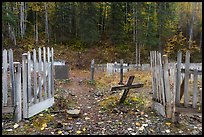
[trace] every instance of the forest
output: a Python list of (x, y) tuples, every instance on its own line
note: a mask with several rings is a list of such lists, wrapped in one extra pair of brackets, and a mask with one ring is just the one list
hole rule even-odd
[[(24, 50), (30, 50), (36, 47), (50, 46), (58, 49), (62, 48), (61, 54), (59, 54), (59, 58), (66, 54), (66, 51), (75, 51), (74, 54), (78, 53), (85, 56), (90, 55), (99, 63), (118, 61), (119, 59), (123, 59), (127, 62), (136, 64), (149, 63), (149, 51), (156, 50), (167, 55), (174, 60), (177, 52), (179, 50), (185, 51), (189, 49), (194, 57), (191, 62), (201, 62), (202, 58), (201, 50), (202, 46), (202, 2), (2, 2), (2, 44), (4, 49), (12, 48)], [(68, 59), (70, 63), (73, 62)]]

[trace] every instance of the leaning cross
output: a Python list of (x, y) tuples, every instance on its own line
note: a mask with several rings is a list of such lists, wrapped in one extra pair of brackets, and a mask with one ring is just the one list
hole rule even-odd
[(132, 84), (133, 81), (135, 76), (130, 76), (128, 80), (126, 85), (121, 85), (112, 87), (111, 90), (112, 91), (125, 89), (124, 90), (122, 97), (120, 99), (119, 103), (123, 103), (126, 98), (129, 91), (129, 89), (136, 88), (144, 87), (142, 86), (145, 84), (141, 83)]

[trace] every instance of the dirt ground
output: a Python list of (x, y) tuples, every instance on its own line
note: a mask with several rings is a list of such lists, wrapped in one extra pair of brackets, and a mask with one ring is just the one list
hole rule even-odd
[[(18, 135), (22, 134), (31, 135), (38, 135), (42, 134), (55, 135), (113, 135), (117, 134), (124, 135), (169, 135), (169, 134), (173, 135), (180, 134), (185, 135), (189, 134), (200, 135), (202, 134), (202, 124), (201, 117), (191, 116), (181, 116), (181, 122), (176, 125), (169, 120), (159, 115), (151, 109), (151, 75), (149, 72), (141, 71), (130, 71), (124, 74), (124, 84), (130, 75), (136, 76), (133, 83), (144, 82), (144, 87), (136, 89), (131, 89), (128, 94), (128, 96), (123, 104), (117, 104), (122, 94), (122, 91), (118, 91), (114, 92), (110, 91), (110, 87), (118, 85), (119, 79), (119, 73), (109, 75), (104, 72), (95, 72), (94, 81), (90, 83), (90, 72), (85, 70), (70, 70), (69, 76), (69, 80), (55, 80), (55, 102), (52, 107), (29, 119), (16, 123), (12, 122), (10, 115), (2, 115), (2, 134), (13, 134)], [(76, 109), (80, 110), (80, 114), (74, 117), (70, 116), (66, 111), (72, 109)]]

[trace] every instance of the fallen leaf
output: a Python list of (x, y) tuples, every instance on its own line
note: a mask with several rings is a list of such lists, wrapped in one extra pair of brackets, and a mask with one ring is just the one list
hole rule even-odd
[(168, 126), (170, 126), (172, 124), (169, 122), (164, 123)]
[(75, 133), (80, 134), (81, 134), (81, 131), (78, 131)]
[(141, 114), (142, 115), (145, 113), (142, 111)]
[(62, 131), (60, 130), (59, 129), (58, 134), (62, 134)]
[(142, 125), (138, 122), (136, 122), (136, 126), (140, 127)]
[(55, 132), (51, 132), (52, 136), (54, 133)]
[(16, 122), (13, 127), (14, 129), (18, 127), (19, 126)]
[(86, 130), (86, 128), (81, 129), (85, 132)]
[(85, 117), (85, 120), (89, 120), (90, 118), (89, 117)]
[(39, 116), (43, 116), (43, 114), (39, 114)]

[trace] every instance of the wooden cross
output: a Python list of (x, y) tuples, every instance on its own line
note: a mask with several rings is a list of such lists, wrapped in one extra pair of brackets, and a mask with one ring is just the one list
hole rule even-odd
[(135, 76), (130, 76), (128, 80), (126, 85), (123, 85), (115, 86), (111, 88), (111, 91), (120, 90), (124, 89), (124, 91), (122, 97), (120, 99), (119, 103), (123, 103), (125, 100), (129, 91), (129, 89), (136, 88), (144, 87), (142, 86), (145, 84), (141, 83), (138, 83), (132, 84), (133, 81)]

